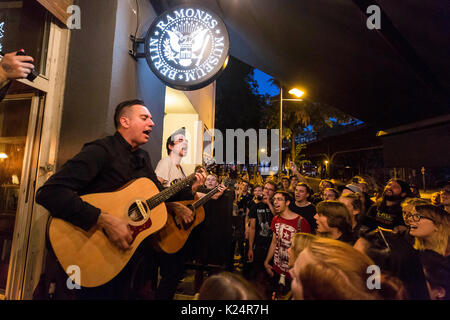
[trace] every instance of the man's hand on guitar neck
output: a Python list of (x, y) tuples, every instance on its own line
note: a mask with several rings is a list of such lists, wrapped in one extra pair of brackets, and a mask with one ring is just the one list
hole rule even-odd
[(206, 173), (204, 169), (202, 168), (198, 170), (195, 175), (196, 179), (192, 185), (192, 190), (193, 194), (195, 194), (199, 187), (203, 186), (205, 184), (206, 180)]
[(168, 211), (175, 214), (178, 217), (182, 219), (186, 224), (190, 223), (194, 220), (193, 217), (193, 213), (189, 208), (182, 204), (177, 202), (165, 202)]
[(224, 192), (227, 188), (224, 184), (220, 184), (219, 186), (218, 184), (218, 191), (219, 189), (218, 193), (215, 194), (211, 199), (217, 200), (220, 196), (221, 197)]
[(129, 228), (127, 223), (123, 220), (112, 215), (102, 212), (98, 218), (97, 223), (100, 227), (104, 229), (110, 241), (120, 249), (126, 250), (131, 248), (132, 236), (131, 230)]

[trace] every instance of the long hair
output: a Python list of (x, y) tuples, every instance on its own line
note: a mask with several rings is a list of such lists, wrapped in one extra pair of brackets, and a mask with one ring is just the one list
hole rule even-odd
[(376, 290), (369, 290), (366, 282), (368, 278), (367, 270), (369, 266), (375, 264), (369, 257), (355, 249), (351, 246), (341, 241), (324, 238), (316, 238), (303, 251), (299, 259), (301, 259), (305, 253), (309, 255), (311, 262), (303, 264), (296, 276), (301, 283), (303, 290), (303, 296), (305, 300), (372, 300), (381, 298)]
[(302, 250), (309, 246), (309, 245), (313, 240), (317, 238), (318, 237), (314, 235), (309, 233), (303, 233), (299, 232), (294, 235), (290, 249), (292, 253), (292, 258), (289, 262), (289, 263), (292, 267)]
[(414, 248), (421, 251), (428, 249), (432, 250), (442, 255), (445, 255), (449, 244), (450, 230), (450, 215), (440, 208), (436, 206), (430, 205), (419, 205), (415, 207), (417, 212), (422, 216), (431, 219), (436, 227), (437, 231), (433, 237), (431, 241), (427, 241), (423, 238), (415, 237)]

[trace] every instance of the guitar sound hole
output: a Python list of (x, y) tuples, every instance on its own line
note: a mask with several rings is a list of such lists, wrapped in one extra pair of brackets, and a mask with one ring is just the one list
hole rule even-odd
[[(144, 220), (145, 217), (144, 216), (136, 203), (133, 203), (130, 207), (128, 211), (128, 215), (130, 219), (134, 222), (139, 222), (143, 220)], [(142, 203), (143, 206), (145, 211), (149, 210), (148, 209), (145, 203)]]

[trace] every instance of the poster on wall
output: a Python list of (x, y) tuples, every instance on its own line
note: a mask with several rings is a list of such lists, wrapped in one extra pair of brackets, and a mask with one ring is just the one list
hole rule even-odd
[(180, 90), (195, 90), (205, 87), (216, 79), (224, 69), (228, 61), (229, 51), (229, 37), (225, 24), (217, 14), (206, 8), (194, 5), (181, 5), (168, 10), (156, 18), (148, 30), (145, 39), (145, 54), (148, 65), (157, 77), (168, 86)]

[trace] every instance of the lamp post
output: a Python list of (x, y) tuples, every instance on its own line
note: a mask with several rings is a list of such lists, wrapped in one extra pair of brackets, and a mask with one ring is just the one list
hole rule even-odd
[[(287, 99), (283, 99), (283, 87), (280, 81), (280, 119), (279, 146), (279, 171), (281, 174), (282, 168), (282, 131), (283, 123), (282, 125), (283, 115), (283, 101), (303, 101), (303, 99)], [(298, 97), (299, 98), (304, 94), (304, 92), (296, 88), (294, 88), (289, 91), (289, 93), (294, 95)]]

